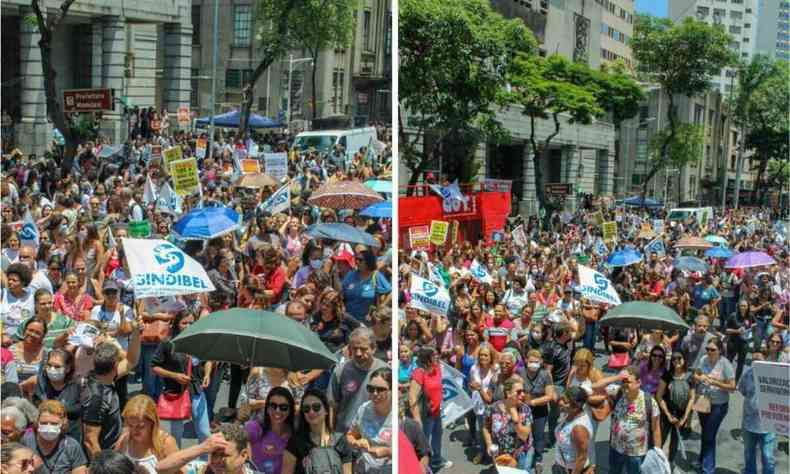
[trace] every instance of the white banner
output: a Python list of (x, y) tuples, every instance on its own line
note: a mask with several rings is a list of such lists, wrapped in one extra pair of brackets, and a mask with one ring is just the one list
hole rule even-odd
[(441, 363), (443, 396), (441, 410), (442, 425), (446, 428), (463, 416), (474, 407), (472, 399), (463, 389), (463, 375), (459, 371), (443, 362)]
[(129, 265), (133, 282), (135, 299), (150, 297), (171, 296), (215, 291), (215, 288), (204, 268), (195, 260), (173, 244), (164, 240), (152, 239), (131, 239), (123, 238), (122, 243)]
[(264, 166), (266, 174), (279, 181), (288, 175), (288, 155), (284, 152), (277, 153), (264, 153)]
[(24, 215), (21, 227), (18, 235), (22, 245), (38, 248), (39, 244), (39, 232), (36, 224), (29, 209), (27, 209)]
[(290, 191), (291, 183), (288, 182), (258, 206), (260, 210), (273, 214), (282, 212), (290, 208), (291, 198)]
[(412, 273), (410, 290), (411, 296), (411, 306), (421, 310), (443, 315), (447, 315), (450, 305), (450, 297), (449, 292), (428, 280)]
[(578, 269), (580, 284), (579, 286), (581, 295), (591, 300), (612, 305), (617, 305), (621, 304), (620, 298), (611, 282), (602, 274), (588, 267), (582, 265), (578, 265)]
[(512, 235), (514, 243), (520, 247), (526, 247), (528, 243), (526, 235), (524, 231), (523, 225), (520, 225), (513, 230)]
[(470, 271), (473, 278), (481, 283), (487, 284), (491, 284), (493, 281), (493, 279), (486, 269), (475, 260), (474, 259), (470, 267)]
[(764, 430), (784, 436), (790, 435), (790, 364), (760, 361), (756, 361), (752, 363), (755, 387), (758, 400), (761, 428)]

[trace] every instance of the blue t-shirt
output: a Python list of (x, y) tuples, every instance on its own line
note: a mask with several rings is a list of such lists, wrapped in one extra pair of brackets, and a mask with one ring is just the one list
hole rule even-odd
[(344, 279), (342, 283), (342, 292), (347, 312), (351, 315), (358, 321), (365, 322), (370, 306), (375, 305), (375, 296), (380, 295), (389, 294), (391, 290), (390, 282), (386, 278), (381, 272), (376, 272), (375, 275), (376, 280), (374, 285), (372, 276), (364, 281), (362, 280), (358, 271), (351, 271)]
[(694, 304), (695, 309), (699, 309), (706, 304), (712, 300), (719, 298), (719, 293), (714, 287), (706, 288), (700, 284), (694, 288), (693, 292)]

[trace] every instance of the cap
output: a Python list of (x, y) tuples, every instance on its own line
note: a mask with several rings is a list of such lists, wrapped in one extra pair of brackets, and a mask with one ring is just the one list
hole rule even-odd
[(355, 258), (353, 253), (344, 250), (337, 255), (333, 256), (333, 260), (340, 262), (345, 262), (354, 269), (355, 265)]
[(102, 289), (103, 291), (112, 290), (119, 291), (120, 289), (116, 281), (112, 279), (109, 279), (104, 282)]

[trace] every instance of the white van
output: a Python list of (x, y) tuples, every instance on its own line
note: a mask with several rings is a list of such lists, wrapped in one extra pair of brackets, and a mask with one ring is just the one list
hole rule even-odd
[(347, 162), (352, 160), (353, 156), (360, 148), (368, 146), (371, 142), (377, 138), (377, 132), (375, 127), (366, 127), (361, 128), (342, 130), (322, 130), (301, 132), (297, 135), (294, 142), (294, 146), (299, 146), (301, 150), (306, 150), (311, 147), (323, 153), (330, 153), (336, 144), (342, 145), (346, 151), (346, 156)]
[(679, 208), (671, 209), (668, 215), (668, 221), (678, 221), (683, 222), (687, 220), (688, 218), (693, 216), (700, 225), (703, 226), (707, 225), (709, 221), (713, 218), (713, 209), (710, 207), (701, 207), (697, 208)]

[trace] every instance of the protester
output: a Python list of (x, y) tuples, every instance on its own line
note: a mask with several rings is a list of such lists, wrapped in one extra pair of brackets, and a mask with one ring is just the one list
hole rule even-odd
[(59, 402), (55, 400), (48, 400), (39, 405), (39, 415), (37, 420), (35, 433), (29, 432), (24, 435), (21, 442), (40, 456), (42, 464), (36, 471), (45, 474), (53, 474), (63, 472), (69, 472), (73, 474), (86, 474), (88, 461), (79, 442), (65, 433), (68, 421), (65, 407)]
[(688, 438), (690, 431), (689, 427), (696, 395), (696, 385), (692, 378), (685, 356), (682, 352), (674, 352), (671, 357), (671, 365), (661, 378), (656, 394), (656, 399), (661, 410), (661, 431), (664, 440), (670, 439), (668, 462), (674, 466), (679, 444), (683, 438)]
[(393, 430), (392, 421), (392, 372), (389, 368), (383, 367), (372, 371), (366, 385), (369, 400), (363, 404), (357, 409), (346, 436), (347, 444), (361, 456), (355, 465), (354, 472), (364, 474), (384, 474), (392, 471), (392, 458), (393, 454), (392, 443)]
[(409, 404), (412, 416), (422, 427), (424, 433), (431, 447), (431, 456), (430, 467), (435, 473), (444, 468), (448, 468), (453, 465), (442, 457), (442, 443), (443, 429), (441, 415), (441, 407), (443, 395), (442, 384), (442, 369), (439, 363), (439, 355), (433, 346), (423, 346), (417, 354), (417, 367), (413, 372), (408, 394)]
[(116, 449), (126, 454), (139, 466), (145, 469), (148, 474), (155, 474), (162, 471), (158, 469), (159, 461), (175, 453), (178, 449), (175, 437), (161, 429), (156, 404), (150, 396), (140, 394), (130, 399), (124, 408), (122, 415), (124, 427), (128, 430), (128, 434), (116, 445)]
[(17, 442), (5, 441), (0, 448), (0, 466), (3, 473), (12, 474), (27, 474), (36, 472), (36, 466), (37, 462), (33, 450)]
[(595, 468), (588, 454), (594, 448), (594, 439), (592, 421), (584, 409), (588, 396), (587, 391), (579, 386), (568, 387), (559, 398), (559, 404), (562, 414), (557, 426), (555, 436), (557, 444), (555, 463), (564, 473), (586, 473), (591, 466), (593, 472)]
[[(763, 474), (774, 474), (776, 467), (776, 448), (777, 438), (776, 434), (765, 430), (762, 424), (757, 396), (757, 380), (751, 365), (746, 370), (738, 382), (737, 389), (744, 397), (741, 427), (744, 439), (744, 474), (758, 474), (757, 460), (759, 452)], [(765, 361), (766, 351), (755, 345), (752, 351), (752, 361)]]
[(74, 375), (75, 370), (74, 357), (71, 351), (63, 349), (55, 349), (48, 353), (44, 364), (36, 377), (36, 384), (31, 398), (37, 405), (43, 401), (52, 400), (60, 402), (63, 406), (69, 421), (64, 433), (81, 443), (82, 439), (82, 422), (81, 417), (82, 409), (80, 397), (80, 382)]
[(504, 383), (504, 399), (492, 403), (486, 410), (483, 433), (488, 455), (498, 464), (503, 464), (529, 471), (534, 457), (534, 447), (532, 433), (532, 414), (528, 405), (523, 403), (524, 389), (522, 384), (512, 379)]

